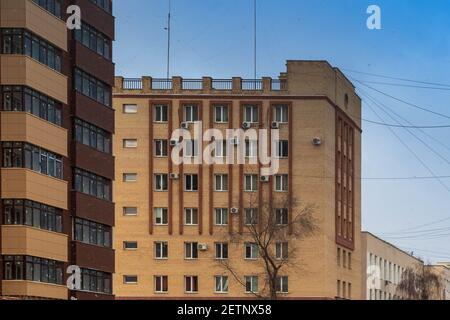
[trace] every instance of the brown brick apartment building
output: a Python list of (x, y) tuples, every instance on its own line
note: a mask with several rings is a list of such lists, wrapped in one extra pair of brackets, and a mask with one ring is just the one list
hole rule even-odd
[[(114, 278), (114, 294), (120, 299), (197, 299), (242, 299), (255, 297), (250, 292), (259, 290), (263, 284), (260, 258), (249, 243), (228, 243), (229, 234), (244, 232), (250, 216), (258, 212), (258, 205), (250, 207), (247, 200), (253, 195), (259, 204), (288, 195), (315, 206), (314, 215), (318, 225), (317, 233), (298, 242), (300, 253), (280, 277), (278, 286), (282, 299), (362, 299), (361, 268), (361, 179), (361, 102), (353, 86), (338, 69), (323, 61), (287, 61), (287, 73), (282, 73), (279, 79), (245, 80), (238, 78), (223, 80), (207, 78), (196, 80), (175, 77), (169, 80), (146, 77), (139, 79), (116, 78), (113, 106), (116, 111), (116, 133), (114, 139), (114, 153), (117, 165), (114, 193), (116, 204), (116, 228), (114, 242), (116, 253), (116, 272)], [(281, 168), (275, 177), (258, 177), (262, 165), (238, 164), (174, 164), (171, 155), (173, 130), (184, 127), (191, 131), (194, 122), (200, 122), (204, 130), (212, 128), (222, 130), (246, 127), (259, 130), (278, 126), (280, 134), (277, 151)], [(240, 281), (230, 275), (217, 260), (223, 258), (233, 261)], [(293, 218), (292, 208), (275, 208), (273, 214), (287, 221)]]
[[(112, 201), (112, 182), (114, 178), (114, 159), (112, 155), (112, 135), (114, 131), (114, 112), (112, 108), (111, 89), (114, 84), (114, 65), (112, 61), (112, 42), (114, 38), (114, 20), (111, 0), (0, 0), (0, 94), (1, 139), (0, 266), (0, 297), (31, 299), (113, 299), (112, 276), (114, 269), (114, 252), (112, 248), (112, 228), (114, 224), (114, 205)], [(69, 30), (66, 26), (68, 4), (80, 6), (82, 21), (81, 30)], [(81, 267), (81, 289), (69, 292), (66, 282), (68, 275), (66, 271), (69, 264)]]

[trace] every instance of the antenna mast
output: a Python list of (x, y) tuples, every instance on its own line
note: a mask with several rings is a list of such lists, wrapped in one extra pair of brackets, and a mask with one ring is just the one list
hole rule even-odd
[(254, 79), (258, 78), (257, 77), (257, 0), (254, 0)]
[(168, 33), (167, 54), (167, 71), (166, 78), (169, 79), (170, 77), (170, 56), (171, 38), (171, 0), (167, 0), (169, 1), (169, 7), (168, 16), (167, 27), (166, 29)]

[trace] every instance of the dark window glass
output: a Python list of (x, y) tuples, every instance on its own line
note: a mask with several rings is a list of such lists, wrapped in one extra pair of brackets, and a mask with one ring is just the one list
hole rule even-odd
[(75, 238), (74, 240), (89, 244), (94, 245), (111, 248), (111, 227), (109, 226), (86, 220), (82, 219), (76, 218), (74, 223), (75, 225)]
[(5, 256), (3, 260), (4, 268), (5, 269), (4, 280), (24, 280), (62, 285), (63, 283), (63, 262), (41, 258), (28, 256)]
[(99, 80), (83, 71), (79, 69), (74, 69), (75, 77), (74, 75), (75, 80), (74, 84), (75, 90), (79, 92), (84, 95), (89, 97), (106, 106), (111, 107), (111, 87)]
[(88, 172), (77, 168), (74, 172), (74, 187), (76, 191), (101, 199), (108, 201), (111, 201), (111, 181), (107, 179)]
[(98, 150), (99, 151), (110, 154), (111, 152), (111, 134), (108, 132), (100, 128), (86, 122), (80, 119), (75, 119), (74, 126), (74, 139), (79, 142), (85, 145), (89, 146)]
[(74, 30), (76, 40), (93, 51), (101, 55), (107, 59), (110, 59), (111, 55), (110, 50), (111, 46), (110, 44), (111, 40), (108, 39), (107, 36), (88, 24), (84, 22), (82, 22), (81, 30)]
[(112, 293), (111, 289), (111, 285), (112, 277), (110, 273), (107, 273), (88, 269), (82, 268), (81, 271), (81, 284), (82, 290), (100, 293), (108, 294)]
[(32, 0), (33, 2), (47, 11), (52, 14), (59, 18), (63, 18), (61, 16), (61, 0)]

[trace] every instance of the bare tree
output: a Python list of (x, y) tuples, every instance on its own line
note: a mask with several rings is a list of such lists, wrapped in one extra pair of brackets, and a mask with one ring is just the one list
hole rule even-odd
[[(254, 296), (260, 299), (264, 299), (277, 300), (280, 290), (278, 281), (279, 276), (283, 274), (284, 269), (289, 265), (293, 265), (293, 261), (298, 261), (298, 249), (299, 241), (304, 238), (312, 235), (316, 229), (316, 222), (313, 216), (314, 206), (310, 205), (303, 206), (300, 202), (288, 196), (280, 201), (267, 201), (262, 202), (258, 201), (256, 196), (251, 196), (246, 206), (248, 208), (257, 208), (257, 215), (250, 221), (246, 221), (243, 232), (226, 235), (231, 242), (240, 245), (246, 243), (254, 245), (258, 252), (258, 263), (262, 271), (259, 278), (263, 278), (264, 281), (262, 287), (259, 283), (259, 288), (258, 292), (251, 292)], [(232, 265), (232, 261), (226, 259), (218, 261), (233, 277), (241, 286), (246, 287), (246, 283), (244, 277), (237, 268)], [(284, 216), (277, 217), (275, 213), (275, 208), (290, 208), (291, 212), (288, 219)], [(276, 250), (276, 244), (283, 244), (283, 250)], [(300, 265), (294, 265), (298, 269)], [(244, 211), (244, 219), (246, 219)]]
[(398, 294), (409, 300), (436, 300), (440, 298), (442, 284), (442, 280), (440, 276), (433, 272), (430, 266), (422, 264), (419, 264), (414, 267), (407, 268), (402, 275), (402, 279), (397, 287)]

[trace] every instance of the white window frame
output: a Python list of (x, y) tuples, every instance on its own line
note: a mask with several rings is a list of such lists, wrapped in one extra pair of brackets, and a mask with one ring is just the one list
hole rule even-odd
[(274, 106), (274, 110), (273, 119), (278, 123), (283, 124), (287, 124), (289, 121), (289, 109), (287, 105), (276, 105)]
[(227, 157), (228, 153), (228, 145), (227, 140), (215, 140), (214, 143), (215, 143), (214, 156), (214, 157), (219, 158), (223, 158)]
[[(245, 225), (250, 226), (259, 224), (258, 223), (258, 209), (256, 208), (245, 208), (244, 213), (245, 211)], [(249, 219), (248, 213), (250, 212), (252, 213), (251, 217), (252, 216), (254, 222), (252, 223), (248, 223), (248, 217)]]
[(278, 276), (276, 279), (276, 283), (277, 293), (281, 294), (285, 294), (289, 293), (289, 280), (288, 276)]
[[(244, 177), (244, 191), (247, 192), (257, 192), (258, 190), (258, 175), (252, 174), (245, 174)], [(248, 187), (248, 182), (250, 187), (249, 189)]]
[[(138, 276), (136, 275), (124, 275), (123, 278), (123, 283), (128, 285), (133, 284), (133, 285), (138, 284)], [(127, 281), (126, 277), (135, 277), (136, 279), (136, 281)]]
[(123, 173), (123, 182), (128, 183), (130, 183), (137, 182), (138, 176), (138, 174), (136, 173)]
[[(282, 159), (286, 159), (289, 158), (289, 141), (287, 140), (280, 140), (276, 142), (276, 158)], [(285, 147), (284, 144), (287, 143), (287, 144)]]
[(287, 242), (276, 242), (275, 247), (276, 245), (275, 251), (276, 259), (281, 261), (285, 261), (289, 259), (289, 243)]
[(228, 276), (215, 276), (215, 293), (220, 294), (225, 294), (229, 292), (229, 280)]
[[(229, 121), (229, 106), (227, 105), (215, 105), (214, 108), (214, 119), (215, 123), (221, 124), (228, 123)], [(220, 118), (218, 121), (218, 117)]]
[[(138, 250), (138, 242), (136, 241), (123, 241), (123, 249), (127, 251), (134, 251)], [(136, 244), (136, 247), (135, 248), (131, 248), (127, 247), (127, 244)]]
[[(154, 224), (157, 226), (163, 226), (168, 225), (168, 208), (158, 207), (156, 208), (154, 208)], [(160, 222), (158, 222), (158, 219), (160, 219)], [(164, 222), (165, 221), (167, 222)]]
[[(136, 207), (123, 207), (123, 216), (137, 216), (138, 214), (138, 208)], [(127, 213), (127, 209), (135, 209), (136, 212), (134, 213)]]
[[(215, 259), (218, 260), (227, 260), (229, 257), (229, 246), (227, 242), (216, 242), (215, 245)], [(228, 249), (226, 250), (227, 254), (225, 258), (224, 256), (224, 251), (225, 246)]]
[[(164, 192), (168, 191), (168, 175), (166, 174), (161, 174), (157, 173), (159, 174), (154, 174), (154, 180), (155, 178), (154, 187), (154, 191), (157, 192)], [(163, 188), (165, 183), (166, 188), (157, 189), (158, 183), (159, 181), (160, 183), (160, 184)]]
[[(185, 174), (184, 177), (184, 191), (187, 192), (196, 192), (198, 191), (199, 183), (198, 178), (198, 174)], [(188, 182), (190, 182), (191, 186), (192, 187), (188, 189)], [(195, 187), (196, 185), (196, 189)]]
[(154, 122), (157, 123), (167, 123), (169, 115), (168, 116), (169, 109), (168, 105), (154, 105)]
[(184, 245), (184, 256), (185, 260), (198, 260), (198, 242), (185, 242)]
[(252, 140), (246, 139), (245, 142), (245, 157), (248, 158), (253, 158), (258, 157), (258, 141), (256, 140)]
[[(279, 208), (275, 209), (275, 214), (276, 224), (279, 226), (285, 226), (289, 224), (289, 213), (288, 209), (284, 208)], [(279, 223), (279, 218), (278, 220), (279, 215), (281, 218), (281, 223)], [(285, 219), (283, 218), (285, 215)], [(284, 221), (285, 220), (287, 221)]]
[(187, 226), (197, 226), (199, 222), (198, 209), (196, 208), (185, 208), (184, 211), (184, 225)]
[[(228, 208), (215, 208), (214, 211), (214, 222), (216, 226), (227, 226), (229, 222), (228, 219), (229, 219), (229, 215)], [(219, 216), (219, 220), (218, 218)]]
[[(169, 282), (168, 276), (164, 275), (155, 275), (154, 278), (154, 292), (159, 294), (163, 294), (168, 292)], [(166, 279), (167, 285), (167, 290), (164, 290), (164, 278)], [(158, 282), (161, 289), (162, 290), (157, 290), (158, 284)]]
[(199, 155), (199, 141), (197, 140), (184, 140), (183, 142), (184, 146), (183, 151), (184, 149), (184, 153), (183, 156), (191, 158), (200, 156)]
[(194, 123), (199, 121), (199, 106), (197, 105), (185, 105), (183, 106), (184, 122), (189, 123)]
[[(185, 293), (190, 294), (194, 294), (198, 293), (199, 285), (199, 277), (197, 276), (185, 276), (184, 279), (184, 289)], [(187, 282), (189, 278), (189, 280), (191, 289), (194, 288), (194, 283), (197, 285), (195, 286), (197, 290), (192, 290), (188, 291), (187, 288)], [(196, 282), (193, 281), (196, 280)]]
[[(259, 280), (258, 276), (251, 275), (253, 276), (245, 276), (245, 284), (246, 284), (245, 288), (245, 292), (249, 294), (252, 293), (252, 294), (257, 293), (258, 293), (259, 287)], [(247, 286), (249, 283), (250, 285), (250, 291)], [(256, 289), (255, 287), (256, 285)]]
[(227, 192), (228, 190), (228, 174), (215, 174), (215, 191), (218, 192)]
[[(257, 260), (259, 256), (259, 249), (258, 245), (254, 243), (246, 242), (244, 245), (244, 254), (245, 260)], [(247, 256), (247, 249), (250, 248), (250, 256)]]
[[(168, 259), (169, 251), (169, 246), (168, 242), (162, 241), (158, 241), (154, 242), (154, 254), (155, 260), (166, 260)], [(161, 256), (159, 256), (157, 255), (158, 249), (157, 251), (159, 245), (160, 249)], [(166, 250), (166, 257), (164, 254), (164, 247)]]
[(160, 158), (164, 158), (168, 157), (168, 140), (160, 139), (156, 139), (154, 142), (154, 146), (155, 150), (154, 151), (155, 157)]
[(278, 192), (288, 192), (289, 184), (289, 176), (286, 174), (278, 174), (280, 175), (275, 175), (275, 191)]
[[(259, 106), (257, 105), (248, 105), (244, 106), (244, 114), (243, 119), (244, 117), (244, 122), (248, 122), (254, 124), (255, 124), (259, 123), (260, 119), (259, 118)], [(248, 110), (250, 110), (249, 119), (248, 116)]]

